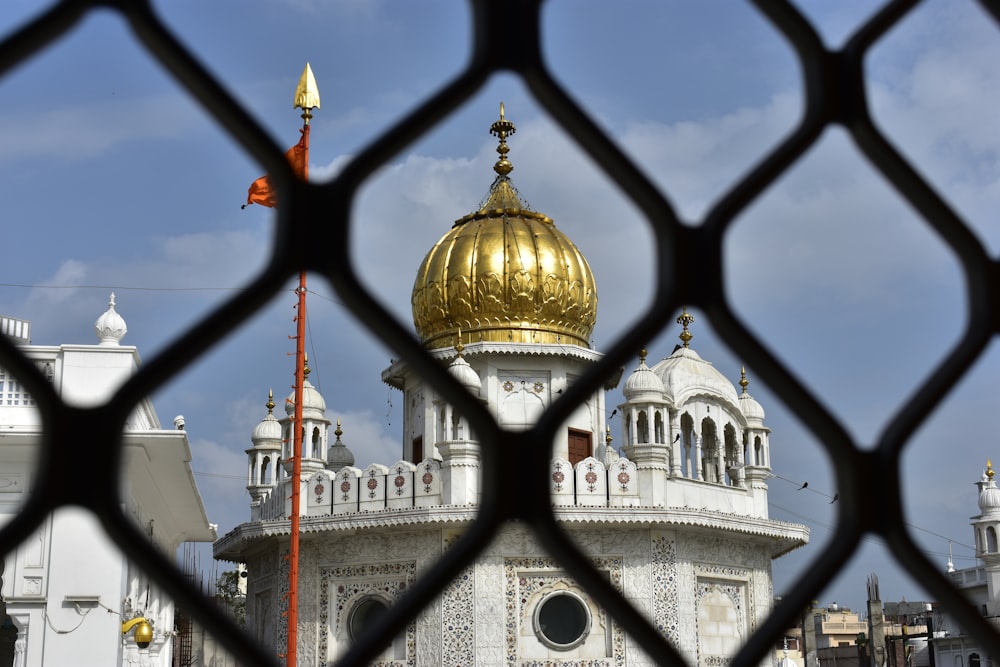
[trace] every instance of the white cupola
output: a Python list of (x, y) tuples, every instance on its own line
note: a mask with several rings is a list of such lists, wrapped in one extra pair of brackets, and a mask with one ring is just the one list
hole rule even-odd
[(456, 356), (449, 366), (448, 371), (458, 382), (475, 396), (480, 398), (482, 387), (482, 381), (479, 375), (463, 357), (462, 352), (465, 346), (460, 343), (455, 346)]
[[(322, 395), (308, 380), (311, 371), (306, 357), (303, 382), (301, 470), (304, 478), (317, 471), (325, 468), (327, 463), (328, 434), (331, 423), (326, 416), (326, 403)], [(292, 428), (295, 410), (295, 392), (287, 397), (285, 407), (286, 417), (281, 420), (284, 441), (283, 466), (288, 474), (292, 473), (294, 442)]]
[(978, 490), (978, 504), (982, 514), (973, 518), (972, 522), (975, 538), (976, 556), (983, 562), (988, 591), (986, 615), (993, 616), (1000, 614), (1000, 550), (1000, 492), (994, 480), (995, 472), (989, 459), (986, 468), (983, 472), (980, 481), (976, 483)]
[(95, 331), (99, 341), (99, 345), (106, 346), (118, 346), (120, 342), (127, 332), (126, 322), (122, 317), (115, 309), (115, 296), (112, 291), (109, 301), (108, 308), (95, 322)]
[(282, 442), (282, 431), (281, 424), (273, 415), (273, 392), (269, 392), (267, 404), (267, 413), (254, 429), (251, 439), (253, 444), (246, 452), (248, 459), (248, 483), (246, 488), (251, 497), (251, 515), (258, 518), (260, 504), (267, 494), (277, 485), (278, 479), (277, 471), (281, 456)]

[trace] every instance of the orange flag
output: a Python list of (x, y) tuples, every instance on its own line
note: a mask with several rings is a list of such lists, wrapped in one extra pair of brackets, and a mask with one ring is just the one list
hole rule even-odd
[[(305, 125), (300, 131), (302, 135), (298, 143), (286, 152), (286, 157), (291, 165), (294, 174), (305, 181), (308, 177), (308, 141), (310, 125)], [(255, 203), (264, 206), (274, 208), (277, 204), (277, 194), (267, 174), (256, 179), (249, 187), (247, 201), (241, 208)]]

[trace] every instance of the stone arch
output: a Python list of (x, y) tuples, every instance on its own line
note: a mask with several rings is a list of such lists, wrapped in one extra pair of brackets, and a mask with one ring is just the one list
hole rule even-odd
[(656, 410), (654, 416), (654, 442), (659, 443), (665, 443), (665, 436), (664, 421), (662, 413), (660, 410)]
[(714, 420), (706, 416), (701, 422), (702, 456), (701, 464), (704, 480), (709, 482), (724, 483), (724, 472), (722, 468), (717, 425)]
[(641, 444), (649, 443), (649, 422), (646, 409), (638, 411), (637, 420), (637, 442)]
[(690, 478), (695, 478), (697, 469), (695, 460), (696, 450), (694, 439), (695, 435), (694, 430), (694, 421), (692, 416), (688, 413), (684, 413), (680, 419), (680, 426), (682, 442), (681, 463), (681, 475)]
[(698, 598), (697, 612), (699, 651), (701, 664), (719, 664), (719, 660), (725, 660), (736, 654), (743, 642), (743, 631), (741, 614), (733, 598), (720, 586), (714, 585)]
[(989, 525), (986, 529), (986, 553), (996, 553), (998, 549), (997, 533), (995, 528)]
[(736, 434), (736, 430), (732, 423), (727, 423), (723, 430), (724, 448), (724, 460), (725, 474), (729, 484), (735, 486), (739, 485), (739, 478), (742, 473), (740, 466), (741, 462), (739, 454), (739, 445)]

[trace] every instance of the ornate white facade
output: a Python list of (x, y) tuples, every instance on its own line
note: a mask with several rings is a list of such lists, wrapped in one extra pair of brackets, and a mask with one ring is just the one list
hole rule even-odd
[[(0, 664), (27, 667), (47, 665), (171, 665), (175, 606), (146, 574), (132, 566), (90, 513), (73, 507), (56, 511), (32, 537), (4, 557), (2, 577)], [(173, 555), (182, 541), (213, 541), (217, 535), (208, 520), (190, 468), (191, 451), (182, 420), (170, 429), (163, 429), (149, 400), (141, 402), (126, 424), (122, 503), (134, 520), (165, 553)], [(136, 348), (119, 345), (126, 331), (125, 320), (115, 311), (113, 294), (109, 308), (95, 323), (99, 345), (40, 346), (27, 344), (27, 325), (15, 331), (5, 325), (4, 333), (20, 335), (23, 351), (50, 380), (64, 399), (82, 406), (103, 403), (134, 372), (140, 362)], [(35, 402), (15, 378), (0, 370), (0, 522), (9, 520), (32, 489), (33, 461), (38, 454), (42, 424)], [(123, 637), (122, 624), (137, 617), (146, 618), (153, 630), (147, 647), (136, 644), (136, 625)]]
[[(649, 368), (643, 355), (623, 388), (621, 456), (612, 446), (603, 391), (575, 409), (556, 439), (549, 474), (552, 503), (559, 521), (599, 571), (696, 665), (724, 665), (767, 614), (772, 602), (771, 560), (807, 542), (806, 527), (768, 519), (766, 482), (770, 475), (770, 437), (760, 405), (726, 379), (689, 347), (691, 316), (681, 317), (683, 347)], [(298, 657), (300, 665), (328, 665), (341, 655), (372, 612), (398, 598), (474, 520), (480, 498), (481, 446), (464, 417), (402, 361), (383, 371), (382, 380), (403, 393), (405, 409), (400, 461), (357, 467), (338, 426), (331, 444), (325, 402), (311, 385), (305, 390), (302, 478), (295, 483), (282, 463), (289, 460), (290, 420), (268, 414), (255, 430), (248, 453), (251, 518), (215, 543), (215, 557), (248, 566), (248, 628), (267, 646), (281, 653), (286, 633), (281, 613), (287, 582), (290, 483), (301, 484)], [(458, 221), (426, 255), (413, 289), (414, 325), (430, 351), (510, 431), (524, 430), (601, 355), (587, 345), (596, 318), (596, 287), (585, 258), (546, 216), (526, 209), (509, 180), (506, 138), (515, 131), (502, 115), (490, 130), (499, 137), (497, 177), (482, 208)], [(526, 527), (508, 523), (479, 559), (386, 648), (381, 665), (535, 667), (546, 665), (590, 667), (652, 664), (623, 629), (549, 556)], [(506, 474), (515, 485), (523, 472), (512, 468)]]

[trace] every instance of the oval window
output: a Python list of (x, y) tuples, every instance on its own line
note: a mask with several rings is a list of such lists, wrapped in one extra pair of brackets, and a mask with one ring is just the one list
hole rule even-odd
[(348, 623), (348, 630), (351, 641), (354, 641), (362, 635), (367, 629), (373, 625), (382, 614), (388, 609), (388, 605), (379, 598), (369, 597), (358, 602), (354, 607), (351, 613)]
[(537, 605), (534, 615), (535, 632), (546, 645), (559, 650), (568, 650), (580, 645), (589, 633), (591, 621), (589, 609), (582, 599), (572, 593), (564, 592), (557, 592), (549, 595)]

